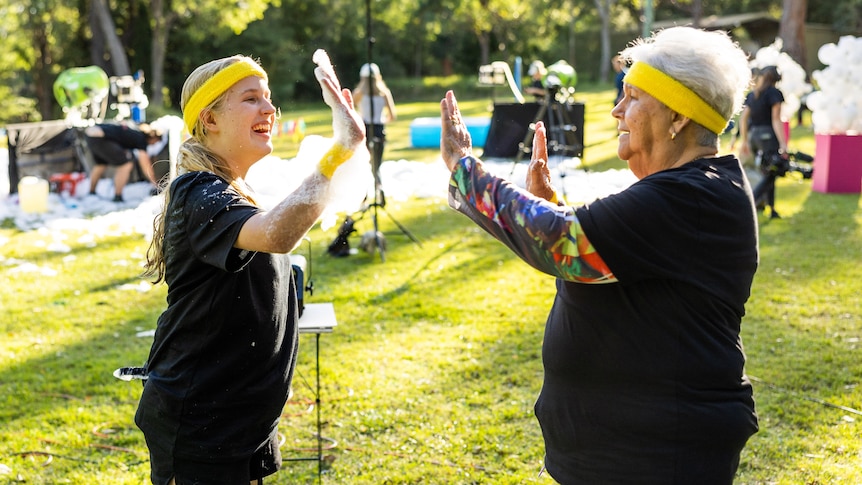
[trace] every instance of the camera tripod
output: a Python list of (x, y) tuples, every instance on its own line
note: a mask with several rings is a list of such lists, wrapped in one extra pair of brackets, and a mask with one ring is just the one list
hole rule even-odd
[[(539, 121), (546, 120), (548, 163), (550, 168), (552, 160), (556, 160), (556, 168), (561, 179), (561, 188), (563, 197), (567, 196), (565, 186), (566, 168), (561, 159), (566, 156), (582, 156), (583, 145), (576, 138), (578, 126), (571, 118), (563, 101), (557, 99), (560, 88), (557, 86), (548, 88), (543, 102), (529, 126), (523, 141), (519, 145), (518, 155), (514, 161), (510, 175), (514, 173), (515, 168), (524, 155), (532, 153), (533, 139), (535, 135), (536, 125)], [(571, 96), (565, 95), (566, 101)], [(584, 171), (588, 169), (582, 164)]]
[(369, 253), (376, 251), (380, 254), (381, 260), (385, 262), (386, 243), (384, 235), (379, 229), (379, 223), (378, 212), (381, 211), (386, 214), (399, 230), (414, 242), (422, 246), (418, 239), (390, 214), (385, 208), (385, 195), (382, 188), (380, 169), (382, 162), (384, 135), (382, 127), (378, 130), (375, 121), (374, 103), (375, 85), (375, 78), (378, 74), (372, 69), (372, 50), (375, 39), (372, 34), (372, 20), (370, 0), (366, 0), (367, 61), (369, 66), (368, 100), (370, 109), (369, 114), (369, 120), (366, 120), (368, 147), (370, 153), (374, 183), (374, 201), (367, 204), (360, 210), (361, 214), (357, 221), (370, 211), (373, 225), (373, 235), (363, 234), (360, 244)]
[(800, 152), (788, 152), (782, 156), (777, 150), (768, 152), (758, 149), (755, 158), (755, 166), (759, 167), (762, 178), (753, 188), (753, 197), (758, 210), (770, 209), (770, 219), (781, 219), (775, 208), (775, 187), (776, 179), (792, 172), (800, 174), (803, 179), (810, 179), (813, 175), (813, 156)]
[(380, 165), (383, 160), (379, 157), (383, 150), (376, 149), (380, 139), (375, 136), (369, 140), (374, 181), (374, 198), (372, 202), (365, 204), (359, 212), (360, 216), (355, 221), (361, 220), (366, 213), (370, 213), (373, 227), (373, 234), (364, 233), (359, 245), (369, 253), (377, 251), (381, 257), (381, 261), (385, 262), (385, 254), (387, 247), (385, 236), (379, 229), (379, 212), (385, 213), (404, 235), (421, 247), (421, 242), (403, 225), (392, 216), (385, 208), (386, 203), (379, 172)]

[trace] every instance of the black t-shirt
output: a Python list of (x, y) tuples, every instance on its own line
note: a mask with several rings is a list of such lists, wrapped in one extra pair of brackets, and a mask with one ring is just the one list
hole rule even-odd
[(136, 149), (145, 150), (148, 145), (147, 136), (141, 131), (122, 124), (101, 124), (97, 126), (104, 132), (104, 137), (87, 137), (88, 146), (93, 155), (95, 164), (121, 165), (135, 159), (131, 150)]
[(167, 309), (160, 317), (147, 365), (148, 377), (135, 420), (151, 443), (177, 456), (204, 462), (246, 457), (255, 451), (274, 431), (287, 398), (295, 362), (298, 338), (295, 288), (290, 273), (290, 261), (287, 255), (248, 252), (233, 247), (242, 225), (259, 210), (222, 179), (212, 173), (194, 172), (177, 178), (171, 185), (164, 244), (166, 256)]
[(100, 124), (99, 127), (104, 131), (104, 138), (115, 142), (119, 144), (124, 148), (129, 149), (146, 149), (148, 145), (147, 140), (147, 135), (141, 131), (122, 124)]
[(735, 157), (697, 160), (644, 178), (626, 190), (576, 209), (584, 232), (619, 281), (611, 284), (583, 284), (557, 280), (557, 295), (546, 325), (543, 348), (545, 381), (535, 409), (545, 437), (547, 469), (559, 483), (730, 483), (733, 470), (729, 465), (757, 426), (750, 384), (743, 377), (744, 356), (738, 331), (758, 261), (757, 229), (750, 188)]
[(782, 103), (784, 100), (783, 93), (773, 86), (768, 87), (758, 96), (753, 91), (748, 94), (746, 98), (745, 105), (749, 108), (750, 126), (772, 126), (772, 107), (776, 104)]

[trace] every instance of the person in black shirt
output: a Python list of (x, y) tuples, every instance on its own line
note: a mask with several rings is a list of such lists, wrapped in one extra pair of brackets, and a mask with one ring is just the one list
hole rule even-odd
[(341, 89), (324, 53), (317, 52), (315, 73), (333, 115), (334, 141), (327, 153), (317, 153), (318, 167), (299, 187), (271, 210), (260, 209), (244, 179), (250, 167), (273, 151), (272, 134), (278, 112), (272, 101), (266, 72), (252, 59), (243, 55), (214, 60), (194, 70), (184, 84), (181, 102), (184, 121), (191, 135), (179, 149), (177, 177), (164, 192), (164, 210), (156, 219), (145, 274), (168, 283), (167, 308), (160, 316), (145, 369), (147, 378), (134, 421), (144, 433), (150, 454), (151, 480), (156, 485), (243, 485), (259, 482), (281, 466), (276, 427), (288, 396), (297, 356), (298, 328), (297, 289), (292, 279), (289, 254), (323, 213), (344, 172), (336, 169), (360, 157), (368, 161), (363, 121), (355, 111), (349, 89)]
[(740, 162), (732, 155), (719, 156), (719, 136), (741, 106), (751, 76), (745, 53), (723, 32), (708, 32), (684, 26), (662, 30), (647, 40), (638, 39), (620, 54), (631, 65), (625, 76), (623, 99), (610, 111), (619, 124), (619, 154), (639, 181), (622, 191), (576, 207), (565, 206), (551, 184), (547, 161), (547, 132), (538, 122), (525, 190), (489, 172), (472, 153), (471, 140), (451, 90), (441, 102), (441, 156), (451, 171), (448, 202), (534, 267), (556, 277), (556, 297), (545, 325), (542, 353), (545, 379), (535, 409), (545, 442), (545, 469), (557, 482), (567, 485), (624, 484), (657, 485), (732, 485), (743, 446), (758, 429), (751, 384), (745, 375), (740, 326), (759, 258), (757, 225), (751, 189)]
[(528, 69), (528, 74), (531, 80), (529, 85), (525, 88), (525, 92), (534, 96), (536, 100), (543, 101), (547, 95), (547, 91), (544, 84), (544, 79), (547, 74), (547, 70), (543, 62), (539, 60), (535, 60), (530, 65)]
[(612, 60), (612, 65), (614, 69), (615, 73), (614, 83), (617, 93), (614, 103), (615, 105), (621, 101), (624, 95), (623, 91), (625, 74), (624, 69), (625, 66), (623, 61), (618, 54)]
[(95, 164), (91, 169), (89, 176), (90, 180), (90, 194), (95, 195), (98, 182), (105, 172), (108, 166), (114, 166), (114, 202), (123, 202), (123, 190), (128, 182), (136, 161), (145, 176), (152, 184), (156, 185), (151, 159), (147, 151), (147, 146), (160, 142), (163, 134), (147, 125), (134, 126), (127, 124), (119, 124), (104, 123), (90, 126), (85, 129), (87, 144), (93, 156)]
[(746, 98), (745, 107), (740, 117), (741, 155), (753, 155), (760, 160), (759, 169), (764, 176), (754, 188), (754, 199), (765, 207), (770, 207), (770, 218), (781, 218), (775, 208), (775, 180), (781, 163), (788, 160), (787, 143), (784, 134), (784, 128), (780, 117), (781, 107), (784, 100), (783, 94), (775, 85), (781, 79), (777, 66), (767, 66), (759, 72), (757, 84)]

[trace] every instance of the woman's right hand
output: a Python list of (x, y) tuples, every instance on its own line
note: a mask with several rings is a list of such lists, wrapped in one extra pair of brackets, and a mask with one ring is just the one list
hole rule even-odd
[(349, 149), (353, 150), (365, 143), (365, 125), (360, 115), (355, 110), (351, 91), (340, 86), (338, 79), (333, 70), (326, 53), (322, 51), (315, 52), (313, 59), (318, 65), (314, 71), (316, 77), (322, 89), (323, 99), (332, 108), (334, 138), (337, 143)]

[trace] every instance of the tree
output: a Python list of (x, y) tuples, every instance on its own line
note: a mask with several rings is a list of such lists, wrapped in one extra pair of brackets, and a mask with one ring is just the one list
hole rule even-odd
[(24, 93), (35, 98), (39, 115), (30, 119), (53, 119), (59, 111), (53, 97), (53, 83), (57, 75), (80, 51), (76, 49), (75, 34), (79, 25), (77, 9), (60, 0), (27, 0), (22, 2), (9, 2), (10, 8), (14, 10), (14, 24), (9, 16), (4, 16), (4, 21), (17, 26), (16, 32), (8, 31), (10, 38), (4, 39), (4, 48), (15, 48), (15, 54), (22, 68), (31, 82)]
[(263, 18), (264, 13), (271, 4), (275, 6), (280, 5), (280, 0), (245, 0), (239, 3), (231, 0), (150, 0), (150, 8), (152, 33), (151, 54), (151, 71), (149, 77), (151, 81), (151, 105), (164, 106), (164, 69), (167, 50), (169, 43), (170, 32), (179, 20), (192, 21), (195, 29), (199, 31), (199, 41), (204, 42), (211, 42), (213, 37), (223, 37), (227, 31), (239, 36), (252, 21)]
[(796, 61), (802, 68), (807, 70), (807, 61), (805, 47), (805, 27), (807, 7), (807, 0), (783, 0), (783, 10), (784, 14), (781, 19), (779, 30), (779, 36), (783, 42), (783, 51)]
[[(106, 0), (91, 0), (90, 4), (91, 12), (91, 27), (94, 37), (97, 37), (106, 43), (112, 68), (109, 72), (116, 76), (130, 75), (131, 71), (125, 49), (119, 37), (110, 11), (107, 4)], [(94, 60), (101, 54), (100, 49), (93, 48), (91, 50)]]
[(616, 0), (595, 0), (597, 9), (601, 23), (601, 70), (600, 79), (607, 80), (609, 69), (611, 56), (610, 37), (610, 14), (611, 10), (614, 6)]
[(693, 26), (698, 27), (700, 26), (704, 11), (702, 0), (672, 0), (671, 3), (677, 8), (691, 17)]

